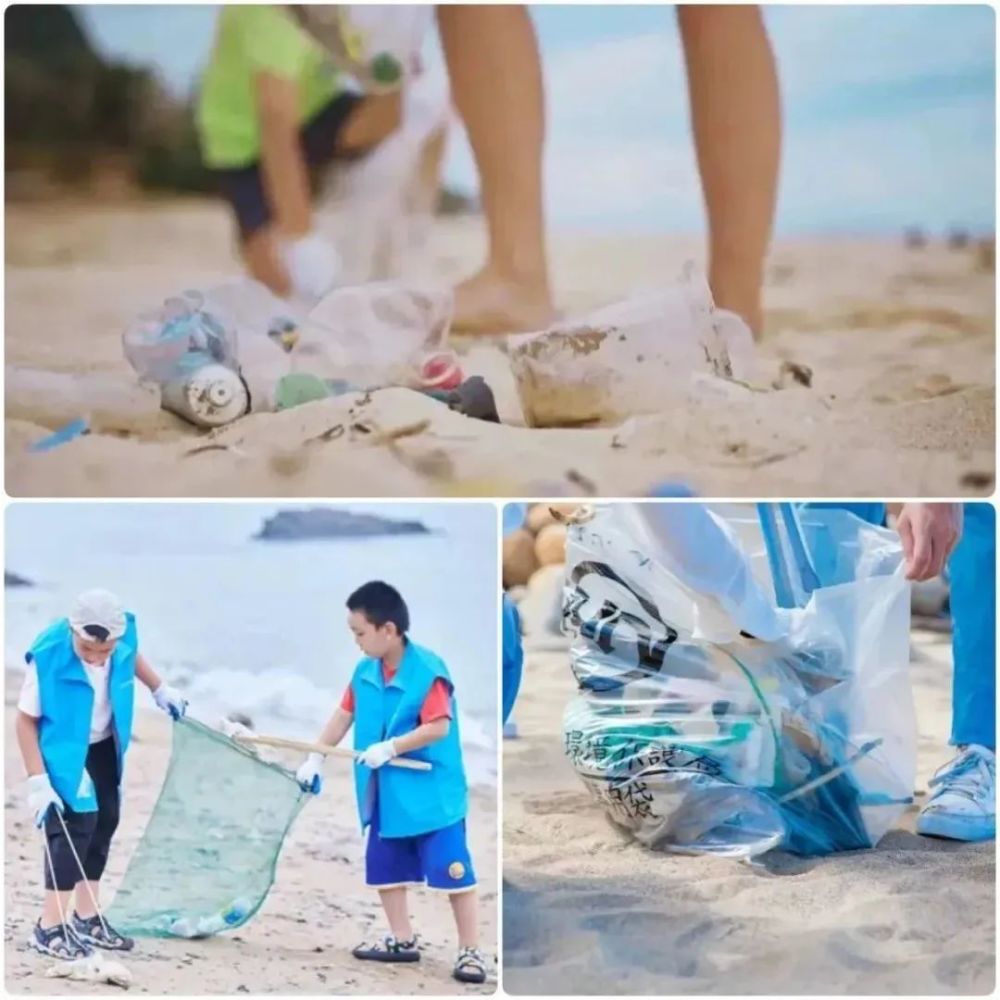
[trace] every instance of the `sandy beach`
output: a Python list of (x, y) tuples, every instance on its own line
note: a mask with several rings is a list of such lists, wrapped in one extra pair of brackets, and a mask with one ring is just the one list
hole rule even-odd
[[(448, 901), (428, 891), (411, 894), (411, 914), (425, 946), (420, 964), (396, 967), (353, 960), (349, 950), (366, 936), (383, 932), (383, 920), (375, 893), (364, 886), (362, 839), (357, 829), (349, 767), (329, 767), (323, 794), (306, 806), (285, 843), (273, 889), (257, 917), (233, 934), (200, 941), (141, 939), (125, 963), (134, 976), (133, 991), (141, 993), (187, 995), (254, 993), (307, 994), (415, 994), (494, 993), (496, 986), (496, 801), (487, 791), (477, 791), (470, 800), (470, 844), (480, 881), (482, 945), (492, 967), (490, 981), (483, 987), (462, 986), (450, 978), (456, 943)], [(41, 894), (41, 847), (23, 808), (21, 765), (12, 727), (18, 675), (7, 671), (5, 759), (6, 789), (5, 945), (6, 987), (10, 992), (50, 995), (120, 992), (115, 988), (44, 978), (43, 971), (52, 963), (25, 948), (24, 942), (37, 915)], [(169, 756), (169, 722), (158, 713), (142, 713), (138, 719), (125, 782), (126, 809), (113, 847), (107, 877), (109, 888), (117, 884), (154, 804)]]
[(932, 772), (949, 757), (951, 637), (938, 631), (913, 631), (912, 670), (919, 730), (917, 802), (876, 849), (809, 860), (774, 851), (755, 867), (724, 859), (651, 853), (616, 833), (586, 793), (562, 753), (561, 717), (574, 686), (566, 652), (529, 643), (521, 692), (514, 713), (521, 737), (504, 743), (504, 985), (512, 994), (988, 994), (995, 986), (995, 844), (962, 844), (917, 836), (913, 827)]
[[(502, 339), (457, 341), (466, 374), (483, 374), (497, 396), (502, 425), (470, 420), (419, 394), (399, 389), (339, 397), (279, 413), (252, 415), (214, 434), (211, 441), (167, 413), (139, 427), (110, 426), (95, 418), (92, 433), (41, 455), (25, 449), (81, 409), (57, 399), (18, 405), (7, 391), (6, 488), (11, 496), (382, 496), (641, 495), (662, 480), (679, 480), (704, 495), (868, 496), (889, 495), (988, 496), (994, 483), (994, 277), (992, 260), (982, 248), (948, 249), (941, 240), (911, 250), (899, 238), (778, 240), (769, 263), (761, 368), (777, 373), (784, 360), (812, 368), (812, 385), (760, 392), (729, 383), (671, 402), (661, 415), (639, 418), (624, 429), (533, 429), (525, 428)], [(134, 315), (187, 288), (205, 288), (238, 274), (226, 212), (211, 202), (153, 201), (115, 204), (13, 204), (6, 208), (6, 364), (58, 372), (101, 373), (126, 388), (133, 378), (121, 352), (121, 332)], [(701, 239), (555, 233), (550, 247), (557, 306), (572, 315), (672, 281), (688, 259), (702, 260)], [(452, 283), (479, 266), (485, 238), (480, 219), (436, 220), (419, 270)], [(389, 446), (378, 432), (412, 431)], [(323, 436), (339, 424), (345, 432)]]

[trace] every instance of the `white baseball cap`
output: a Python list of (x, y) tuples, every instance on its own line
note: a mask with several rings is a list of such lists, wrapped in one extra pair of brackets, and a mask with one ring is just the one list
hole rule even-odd
[(109, 591), (101, 589), (93, 589), (81, 593), (76, 599), (69, 616), (70, 627), (76, 634), (85, 639), (101, 641), (120, 638), (124, 634), (126, 627), (126, 618), (124, 609), (118, 597)]

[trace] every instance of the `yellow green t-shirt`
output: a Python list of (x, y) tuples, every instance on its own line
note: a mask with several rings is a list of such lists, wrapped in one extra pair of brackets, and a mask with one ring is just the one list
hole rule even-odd
[(212, 55), (202, 79), (197, 111), (197, 120), (203, 158), (210, 168), (232, 168), (246, 166), (258, 159), (260, 154), (260, 133), (254, 79), (256, 73), (265, 72), (293, 80), (298, 84), (300, 123), (309, 120), (342, 89), (341, 81), (321, 45), (302, 28), (292, 12), (279, 5), (224, 5), (220, 12)]

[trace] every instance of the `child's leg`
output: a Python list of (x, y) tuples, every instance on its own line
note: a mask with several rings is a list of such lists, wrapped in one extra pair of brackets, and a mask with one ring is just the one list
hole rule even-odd
[(99, 887), (108, 859), (111, 842), (119, 823), (120, 813), (120, 793), (118, 775), (117, 753), (112, 737), (90, 747), (87, 760), (87, 768), (93, 779), (98, 800), (98, 808), (96, 825), (86, 853), (81, 856), (86, 881), (82, 881), (76, 886), (75, 901), (77, 915), (84, 919), (96, 916), (99, 900)]
[(342, 155), (359, 155), (369, 151), (390, 136), (400, 127), (402, 119), (402, 89), (384, 94), (364, 96), (352, 110), (336, 140), (336, 152)]
[(479, 944), (478, 913), (478, 894), (475, 888), (470, 890), (450, 894), (449, 898), (455, 919), (460, 948), (478, 948)]
[(408, 904), (406, 887), (400, 886), (387, 889), (380, 889), (379, 894), (383, 909), (392, 935), (399, 941), (407, 942), (413, 940), (414, 934), (408, 911)]
[(97, 813), (77, 813), (67, 808), (61, 818), (51, 809), (44, 826), (48, 848), (43, 859), (45, 894), (40, 922), (43, 929), (53, 928), (71, 919), (73, 890), (80, 881), (80, 870), (74, 854), (82, 859), (86, 855), (97, 824)]

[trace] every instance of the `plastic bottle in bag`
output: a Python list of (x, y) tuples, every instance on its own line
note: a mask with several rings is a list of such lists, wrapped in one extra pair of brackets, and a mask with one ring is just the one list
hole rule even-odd
[(162, 407), (201, 427), (217, 427), (232, 422), (249, 410), (249, 392), (239, 373), (236, 330), (220, 313), (206, 309), (204, 295), (190, 291), (179, 297), (167, 300), (160, 310), (141, 317), (124, 332), (123, 343), (126, 357), (142, 381), (154, 383), (160, 388)]
[(240, 897), (216, 913), (203, 917), (185, 917), (175, 920), (170, 926), (170, 932), (178, 937), (193, 938), (207, 937), (240, 925), (249, 917), (253, 905), (247, 900)]

